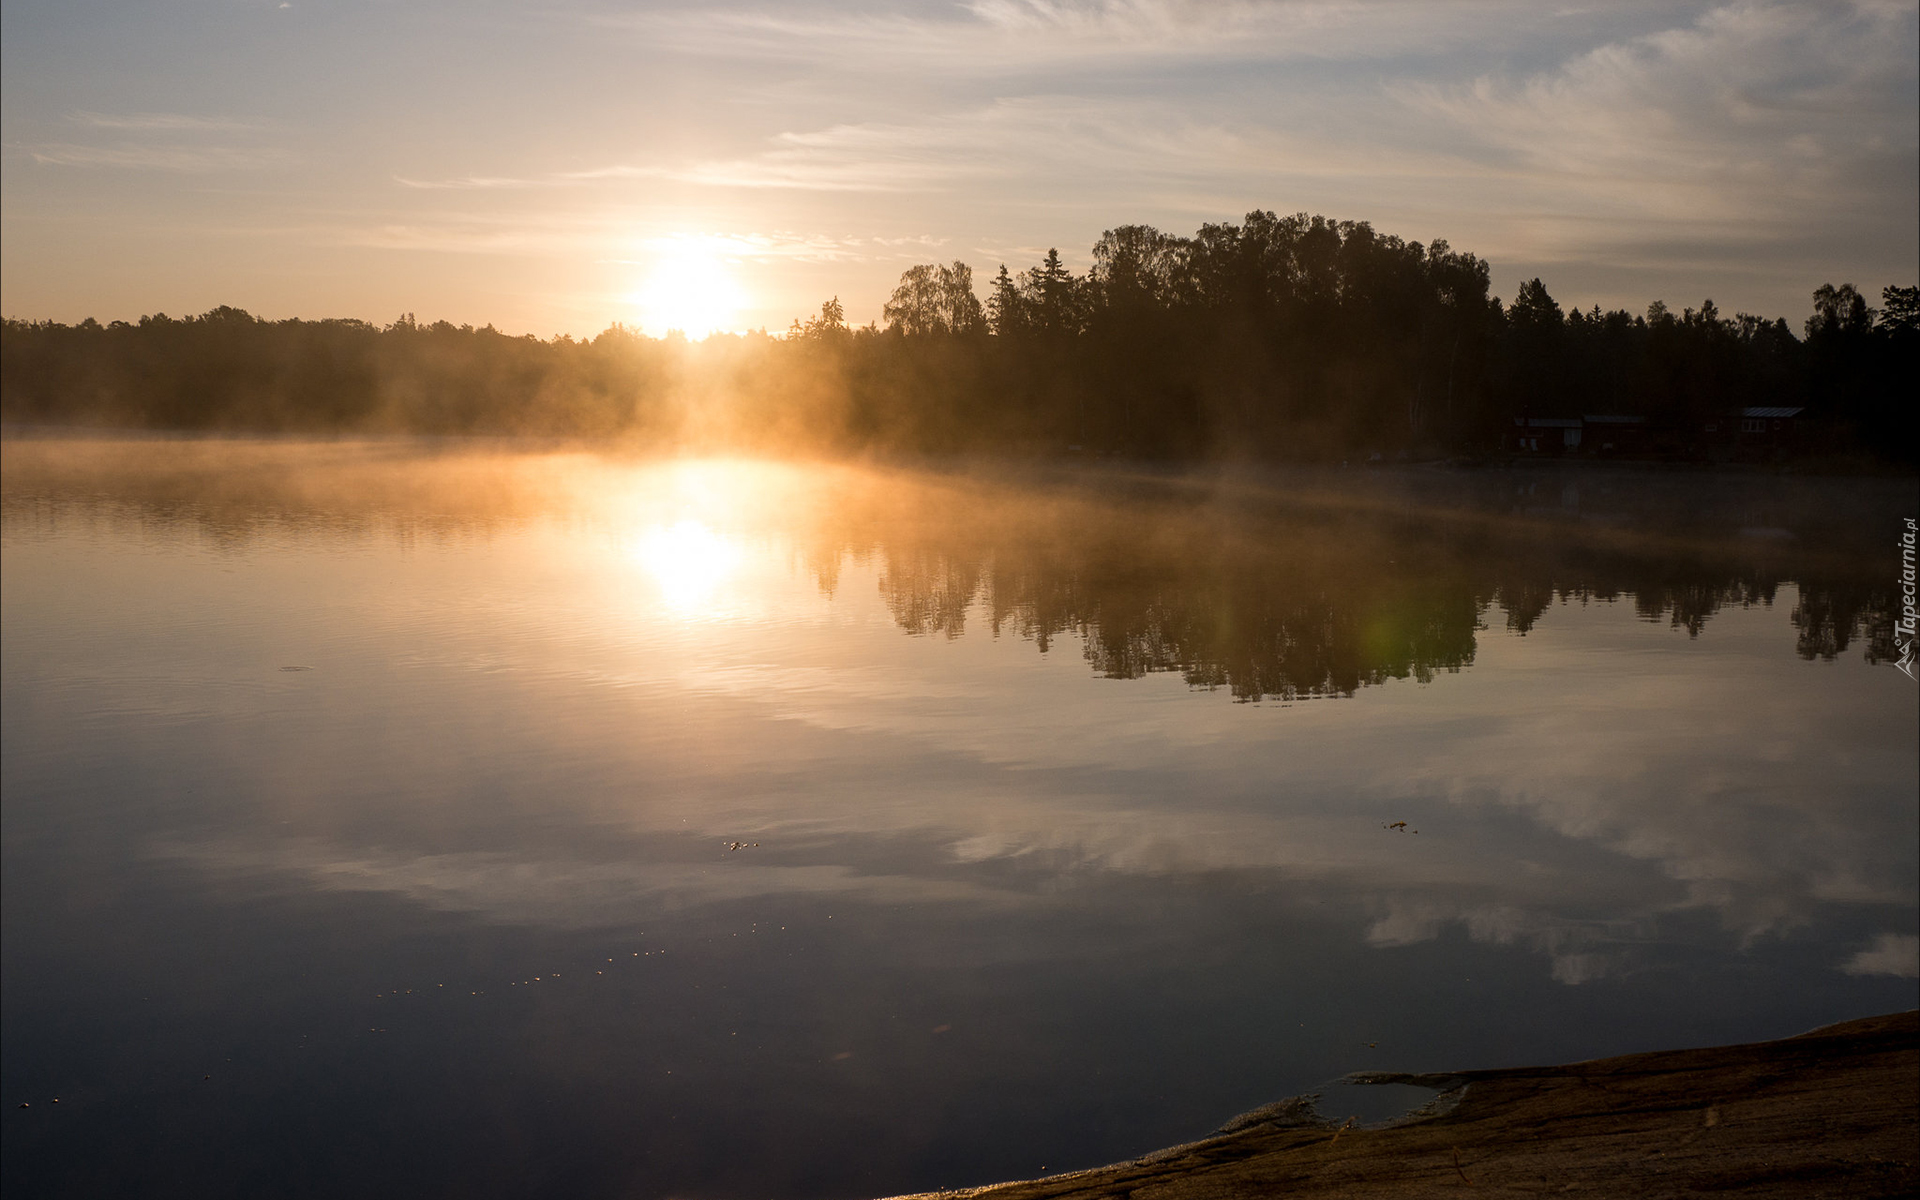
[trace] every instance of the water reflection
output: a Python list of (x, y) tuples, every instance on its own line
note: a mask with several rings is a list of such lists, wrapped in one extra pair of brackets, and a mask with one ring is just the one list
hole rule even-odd
[(149, 528), (189, 525), (236, 544), (282, 531), (445, 540), (551, 519), (619, 533), (674, 611), (697, 614), (744, 561), (743, 533), (773, 537), (798, 551), (823, 593), (835, 593), (845, 562), (878, 563), (881, 593), (896, 624), (911, 634), (961, 635), (974, 609), (988, 632), (1026, 637), (1046, 652), (1064, 634), (1079, 638), (1088, 663), (1109, 679), (1170, 671), (1243, 700), (1341, 695), (1391, 679), (1427, 680), (1470, 664), (1488, 616), (1524, 635), (1554, 603), (1629, 603), (1640, 617), (1697, 635), (1722, 608), (1771, 607), (1783, 582), (1796, 585), (1789, 623), (1802, 658), (1831, 660), (1858, 645), (1870, 663), (1891, 660), (1895, 598), (1883, 546), (1912, 497), (1904, 482), (1744, 478), (1681, 481), (1625, 473), (1549, 487), (1558, 504), (1538, 504), (1543, 481), (1523, 473), (1357, 479), (1346, 473), (1261, 477), (922, 475), (847, 467), (727, 461), (644, 463), (586, 455), (386, 443), (12, 442), (7, 444), (11, 528), (85, 496), (93, 520), (109, 510)]
[[(1464, 487), (1435, 507), (1366, 505), (1368, 488), (1256, 498), (1266, 503), (1168, 514), (1090, 503), (1049, 507), (1044, 513), (976, 514), (966, 527), (880, 534), (886, 567), (880, 584), (896, 620), (909, 632), (958, 632), (978, 600), (992, 632), (1014, 631), (1046, 649), (1062, 633), (1080, 634), (1087, 660), (1107, 678), (1133, 678), (1155, 671), (1179, 671), (1192, 686), (1227, 689), (1239, 700), (1345, 694), (1392, 678), (1427, 680), (1470, 664), (1490, 608), (1508, 630), (1525, 635), (1553, 603), (1630, 602), (1640, 617), (1697, 635), (1723, 607), (1771, 606), (1783, 581), (1798, 580), (1792, 623), (1801, 656), (1829, 660), (1861, 641), (1870, 662), (1892, 659), (1893, 589), (1883, 565), (1866, 552), (1847, 557), (1822, 531), (1819, 551), (1742, 542), (1708, 526), (1683, 537), (1609, 527), (1599, 532), (1488, 510)], [(1881, 545), (1897, 505), (1823, 514), (1843, 530), (1844, 545)]]
[[(6, 1087), (92, 1098), (89, 1126), (7, 1126), (7, 1182), (139, 1192), (166, 1172), (238, 1194), (295, 1178), (414, 1186), (509, 1194), (531, 1179), (576, 1194), (877, 1194), (1090, 1164), (1201, 1134), (1227, 1116), (1357, 1069), (1489, 1066), (1781, 1033), (1911, 1003), (1915, 957), (1915, 692), (1884, 664), (1892, 573), (1881, 526), (1911, 500), (1897, 485), (1602, 475), (1213, 478), (905, 472), (832, 465), (634, 463), (569, 452), (392, 445), (4, 443)], [(196, 1093), (209, 1058), (242, 1086)]]
[(721, 536), (697, 520), (682, 520), (671, 526), (650, 528), (638, 541), (634, 553), (655, 580), (667, 604), (677, 612), (696, 614), (710, 605), (718, 588), (738, 569), (744, 553), (734, 541)]

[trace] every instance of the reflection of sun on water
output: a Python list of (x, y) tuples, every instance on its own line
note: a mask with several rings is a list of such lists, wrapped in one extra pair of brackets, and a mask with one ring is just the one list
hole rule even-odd
[(655, 578), (663, 597), (671, 607), (683, 611), (699, 608), (710, 600), (717, 588), (737, 569), (743, 557), (739, 546), (697, 521), (683, 520), (672, 526), (655, 528), (643, 536), (636, 547), (636, 556)]
[(627, 299), (639, 308), (642, 329), (657, 336), (675, 329), (694, 339), (731, 329), (745, 300), (718, 248), (693, 239), (675, 239), (664, 247), (643, 287)]

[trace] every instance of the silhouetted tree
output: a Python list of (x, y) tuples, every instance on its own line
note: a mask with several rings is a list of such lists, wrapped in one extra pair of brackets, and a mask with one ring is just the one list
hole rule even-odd
[(1017, 336), (1025, 331), (1029, 325), (1025, 309), (1025, 303), (1019, 289), (1003, 262), (992, 283), (986, 307), (989, 329), (997, 336)]
[(903, 273), (900, 283), (883, 309), (883, 315), (890, 328), (907, 335), (944, 334), (969, 334), (984, 328), (984, 316), (981, 304), (973, 292), (971, 267), (956, 260), (949, 266), (926, 264), (916, 266)]
[(1920, 286), (1908, 287), (1888, 286), (1883, 289), (1879, 329), (1893, 335), (1910, 334), (1920, 330)]
[(1824, 284), (1813, 293), (1815, 313), (1806, 320), (1805, 328), (1808, 339), (1825, 336), (1857, 336), (1866, 334), (1872, 327), (1873, 311), (1851, 283), (1843, 283), (1837, 288), (1830, 284)]
[(1049, 249), (1043, 262), (1026, 273), (1019, 284), (1028, 325), (1033, 332), (1055, 337), (1080, 333), (1084, 292), (1079, 281), (1064, 266), (1056, 249)]

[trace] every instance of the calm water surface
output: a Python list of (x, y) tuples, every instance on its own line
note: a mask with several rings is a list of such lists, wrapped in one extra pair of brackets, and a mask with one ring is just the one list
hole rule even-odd
[(1206, 480), (1103, 472), (973, 475), (728, 462), (650, 463), (532, 447), (12, 440), (4, 468), (4, 1177), (11, 1195), (849, 1197), (976, 1183), (1104, 1163), (1205, 1134), (1233, 1114), (1355, 1070), (1490, 1067), (1783, 1035), (1916, 1003), (1916, 687), (1890, 663), (1899, 523), (1915, 508), (1912, 484), (1584, 473), (1337, 474)]

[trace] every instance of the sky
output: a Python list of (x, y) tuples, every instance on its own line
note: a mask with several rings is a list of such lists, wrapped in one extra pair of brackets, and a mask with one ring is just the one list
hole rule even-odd
[(1255, 210), (1322, 213), (1423, 243), (1439, 237), (1490, 260), (1498, 295), (1537, 275), (1564, 305), (1643, 308), (1654, 299), (1801, 320), (1821, 282), (1853, 282), (1869, 295), (1920, 276), (1920, 10), (1912, 1), (1544, 4), (1529, 0), (1097, 0), (597, 2), (593, 0), (8, 0), (0, 16), (0, 311), (13, 318), (102, 321), (235, 305), (265, 317), (451, 320), (521, 333), (591, 335), (617, 321), (646, 331), (782, 328), (837, 295), (854, 323), (875, 320), (902, 271), (919, 262), (968, 262), (980, 288), (998, 266), (1029, 267), (1051, 247), (1081, 270), (1103, 229), (1140, 222), (1181, 234)]

